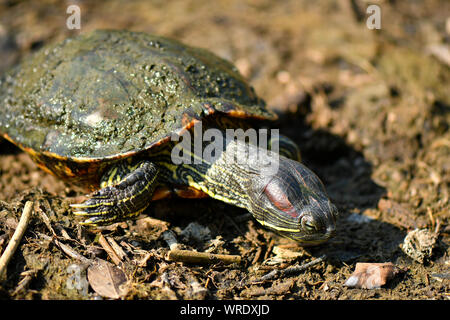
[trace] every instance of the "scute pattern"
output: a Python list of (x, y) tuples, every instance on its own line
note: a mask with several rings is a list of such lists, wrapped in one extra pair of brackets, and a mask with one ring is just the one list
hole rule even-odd
[(35, 153), (45, 153), (48, 159), (54, 155), (60, 161), (68, 157), (71, 161), (86, 160), (115, 159), (142, 151), (167, 141), (171, 133), (190, 126), (194, 121), (216, 112), (224, 112), (233, 117), (273, 119), (274, 115), (266, 109), (264, 101), (258, 98), (251, 87), (247, 85), (233, 65), (205, 50), (190, 47), (173, 40), (136, 32), (102, 30), (83, 35), (43, 48), (32, 57), (27, 59), (19, 66), (0, 78), (0, 133), (23, 148), (33, 149)]

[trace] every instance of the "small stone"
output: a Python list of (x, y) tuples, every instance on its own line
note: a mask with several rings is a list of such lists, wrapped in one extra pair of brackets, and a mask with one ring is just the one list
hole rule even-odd
[(414, 260), (420, 263), (424, 263), (431, 257), (434, 246), (436, 242), (437, 236), (436, 234), (431, 232), (427, 229), (415, 229), (407, 234), (401, 247), (404, 253), (406, 254)]

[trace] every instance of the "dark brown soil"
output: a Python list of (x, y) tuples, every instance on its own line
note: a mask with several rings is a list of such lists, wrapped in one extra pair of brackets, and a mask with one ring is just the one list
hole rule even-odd
[[(98, 28), (130, 29), (168, 36), (192, 45), (206, 48), (233, 62), (272, 108), (282, 116), (276, 126), (301, 146), (305, 164), (320, 176), (341, 213), (336, 237), (322, 245), (305, 249), (266, 230), (250, 218), (245, 219), (245, 211), (214, 200), (174, 200), (157, 202), (138, 219), (101, 229), (87, 229), (78, 225), (79, 219), (73, 217), (69, 204), (78, 201), (83, 194), (37, 168), (27, 155), (6, 141), (0, 141), (0, 254), (4, 250), (17, 225), (26, 200), (34, 200), (34, 213), (20, 246), (7, 267), (7, 277), (0, 280), (0, 297), (4, 299), (92, 299), (98, 297), (91, 286), (86, 292), (69, 284), (75, 274), (69, 266), (75, 264), (83, 270), (83, 263), (69, 255), (56, 243), (61, 243), (89, 259), (112, 260), (99, 242), (100, 235), (114, 239), (125, 253), (120, 267), (129, 279), (129, 289), (123, 298), (160, 299), (449, 299), (450, 167), (450, 58), (450, 1), (379, 1), (382, 17), (380, 30), (369, 30), (366, 25), (366, 1), (308, 1), (292, 0), (204, 1), (88, 1), (76, 2), (81, 8), (81, 31), (71, 31), (66, 28), (68, 1), (0, 1), (0, 73), (46, 43)], [(352, 289), (343, 285), (358, 262), (392, 262), (405, 270), (379, 290)], [(166, 229), (174, 231), (182, 249), (241, 255), (242, 264), (228, 266), (218, 263), (206, 266), (169, 261), (166, 256), (169, 248), (162, 235)], [(423, 263), (415, 262), (400, 249), (407, 232), (424, 227), (438, 235), (431, 257)], [(324, 254), (326, 260), (298, 274), (266, 281), (255, 281), (271, 271), (311, 261)], [(210, 240), (182, 236), (182, 232), (192, 221), (210, 229)], [(49, 217), (55, 237), (44, 222), (43, 214)]]

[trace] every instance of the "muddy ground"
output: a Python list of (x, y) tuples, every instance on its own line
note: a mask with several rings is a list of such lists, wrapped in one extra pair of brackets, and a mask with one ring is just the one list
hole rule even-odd
[[(372, 30), (367, 27), (367, 1), (279, 1), (259, 0), (237, 1), (74, 1), (81, 8), (81, 30), (69, 30), (66, 26), (68, 1), (0, 1), (0, 73), (47, 43), (99, 28), (129, 29), (173, 37), (189, 44), (206, 48), (233, 62), (281, 119), (274, 125), (301, 145), (305, 164), (319, 175), (340, 212), (337, 235), (325, 244), (305, 249), (266, 230), (246, 215), (245, 211), (214, 200), (174, 200), (157, 202), (136, 220), (98, 229), (80, 228), (68, 205), (79, 200), (83, 194), (37, 168), (27, 155), (5, 140), (0, 143), (0, 253), (4, 250), (17, 225), (27, 199), (34, 202), (33, 215), (20, 245), (8, 266), (6, 276), (0, 281), (0, 298), (5, 299), (96, 299), (109, 296), (94, 289), (95, 274), (86, 283), (86, 266), (91, 261), (108, 261), (105, 274), (126, 274), (126, 290), (115, 288), (110, 296), (133, 299), (450, 299), (450, 262), (449, 258), (450, 104), (450, 1), (373, 1), (381, 10), (381, 28)], [(358, 262), (392, 262), (403, 270), (380, 289), (356, 289), (343, 286)], [(167, 229), (175, 234), (180, 248), (241, 256), (241, 264), (225, 265), (219, 262), (210, 265), (190, 264), (167, 260), (169, 247), (162, 234)], [(418, 263), (400, 249), (406, 235), (416, 228), (428, 230), (438, 236), (430, 257)], [(325, 260), (297, 274), (260, 282), (261, 277), (269, 272), (312, 261), (326, 254)], [(196, 239), (185, 230), (193, 222), (208, 228), (203, 238)], [(113, 244), (118, 257), (107, 253), (105, 239)]]

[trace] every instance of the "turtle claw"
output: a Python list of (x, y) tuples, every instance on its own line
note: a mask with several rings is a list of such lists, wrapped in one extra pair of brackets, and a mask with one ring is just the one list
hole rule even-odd
[(69, 206), (74, 209), (76, 210), (77, 209), (81, 209), (85, 208), (85, 205), (82, 203), (78, 204), (70, 204)]
[(81, 224), (88, 225), (106, 225), (136, 217), (149, 205), (155, 186), (154, 182), (159, 171), (155, 165), (148, 161), (142, 161), (139, 166), (128, 174), (116, 184), (107, 186), (91, 194), (87, 200), (80, 204), (72, 204), (71, 207), (74, 208), (74, 214), (78, 216), (83, 216), (88, 218)]
[(99, 217), (92, 217), (90, 218), (85, 220), (81, 222), (80, 221), (80, 225), (91, 226), (96, 226), (101, 225), (108, 224), (108, 222)]
[(71, 204), (70, 207), (74, 209), (73, 214), (79, 216), (90, 217), (80, 224), (87, 225), (94, 225), (109, 224), (121, 219), (119, 219), (119, 215), (117, 203), (116, 199), (112, 197), (110, 198), (105, 196), (97, 197), (98, 192), (91, 195), (90, 198), (83, 203), (79, 204)]

